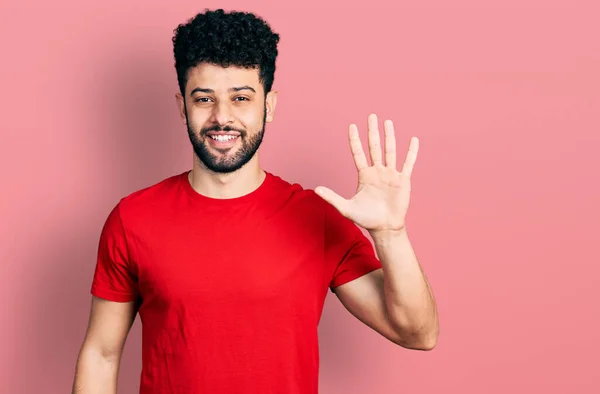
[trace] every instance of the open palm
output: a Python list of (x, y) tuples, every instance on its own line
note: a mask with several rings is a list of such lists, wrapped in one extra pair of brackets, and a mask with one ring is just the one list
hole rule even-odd
[(417, 157), (419, 141), (416, 137), (411, 138), (407, 155), (401, 171), (396, 170), (396, 142), (393, 124), (390, 120), (384, 122), (385, 148), (385, 164), (381, 146), (377, 115), (371, 114), (368, 118), (368, 137), (369, 149), (372, 165), (368, 164), (366, 156), (363, 150), (357, 127), (353, 123), (349, 128), (349, 137), (350, 147), (358, 173), (358, 184), (356, 193), (351, 199), (345, 199), (330, 189), (322, 186), (316, 187), (315, 192), (332, 205), (343, 215), (352, 220), (358, 225), (372, 232), (385, 231), (398, 231), (403, 229), (410, 200), (410, 181), (413, 168)]

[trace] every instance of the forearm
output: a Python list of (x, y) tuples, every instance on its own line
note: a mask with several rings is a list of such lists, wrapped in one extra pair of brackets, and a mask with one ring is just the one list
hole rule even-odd
[(79, 355), (76, 368), (72, 394), (117, 394), (117, 380), (119, 365), (119, 357), (107, 357), (95, 350), (87, 348), (84, 346)]
[(407, 341), (408, 346), (413, 345), (420, 348), (431, 348), (436, 344), (439, 327), (437, 309), (433, 293), (410, 242), (406, 229), (396, 233), (371, 233), (378, 256), (382, 264), (384, 275), (384, 291), (387, 313), (391, 323)]

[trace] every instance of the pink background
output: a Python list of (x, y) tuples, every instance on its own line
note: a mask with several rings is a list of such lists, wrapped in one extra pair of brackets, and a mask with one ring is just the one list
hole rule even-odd
[[(412, 241), (436, 292), (441, 318), (441, 336), (433, 352), (409, 351), (392, 345), (350, 316), (333, 296), (328, 299), (321, 326), (322, 394), (397, 393), (599, 393), (598, 356), (600, 349), (600, 316), (598, 304), (600, 195), (600, 27), (598, 2), (513, 0), (403, 1), (304, 1), (289, 5), (279, 1), (97, 1), (3, 1), (0, 11), (1, 84), (0, 205), (0, 393), (70, 393), (76, 356), (85, 331), (90, 303), (89, 291), (99, 233), (110, 208), (124, 195), (191, 166), (190, 144), (177, 116), (171, 37), (174, 27), (205, 7), (251, 10), (265, 17), (282, 37), (275, 86), (280, 92), (275, 122), (268, 126), (261, 160), (266, 169), (311, 188), (323, 183), (348, 196), (355, 190), (355, 174), (346, 139), (347, 124), (357, 122), (364, 138), (367, 114), (372, 111), (395, 121), (400, 152), (405, 152), (410, 135), (420, 136), (421, 148), (413, 179), (413, 197), (408, 219)], [(137, 391), (140, 366), (140, 328), (138, 320), (127, 343), (120, 378), (121, 394)]]

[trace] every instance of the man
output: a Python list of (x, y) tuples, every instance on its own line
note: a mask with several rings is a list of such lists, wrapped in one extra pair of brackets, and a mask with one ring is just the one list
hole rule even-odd
[[(193, 168), (123, 198), (112, 210), (103, 228), (91, 291), (93, 298), (89, 326), (77, 361), (74, 394), (115, 393), (119, 364), (126, 337), (138, 312), (142, 322), (142, 370), (140, 386), (141, 394), (204, 393), (257, 393), (317, 394), (319, 361), (317, 329), (326, 295), (330, 289), (353, 315), (392, 342), (406, 348), (428, 350), (436, 346), (438, 321), (434, 298), (409, 242), (405, 222), (409, 200), (411, 172), (416, 159), (418, 139), (412, 139), (407, 157), (400, 172), (396, 170), (395, 140), (392, 122), (384, 122), (385, 150), (382, 154), (376, 115), (369, 116), (369, 143), (372, 165), (368, 165), (355, 124), (349, 127), (350, 146), (358, 171), (358, 193), (348, 201), (323, 186), (309, 191), (260, 168), (257, 155), (267, 123), (273, 121), (278, 93), (272, 89), (279, 36), (262, 20), (251, 13), (215, 11), (200, 14), (174, 31), (174, 56), (180, 91), (176, 97), (194, 152)], [(375, 249), (357, 226), (367, 229), (375, 244)]]

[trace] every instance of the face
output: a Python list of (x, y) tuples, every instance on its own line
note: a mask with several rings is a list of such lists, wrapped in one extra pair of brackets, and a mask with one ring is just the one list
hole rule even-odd
[(189, 70), (185, 96), (177, 95), (182, 121), (186, 124), (193, 149), (201, 164), (215, 173), (230, 173), (239, 169), (254, 158), (262, 142), (266, 122), (272, 121), (276, 100), (276, 92), (272, 91), (265, 97), (263, 87), (259, 79), (259, 69), (247, 69), (233, 66), (226, 68), (208, 64), (203, 64)]

